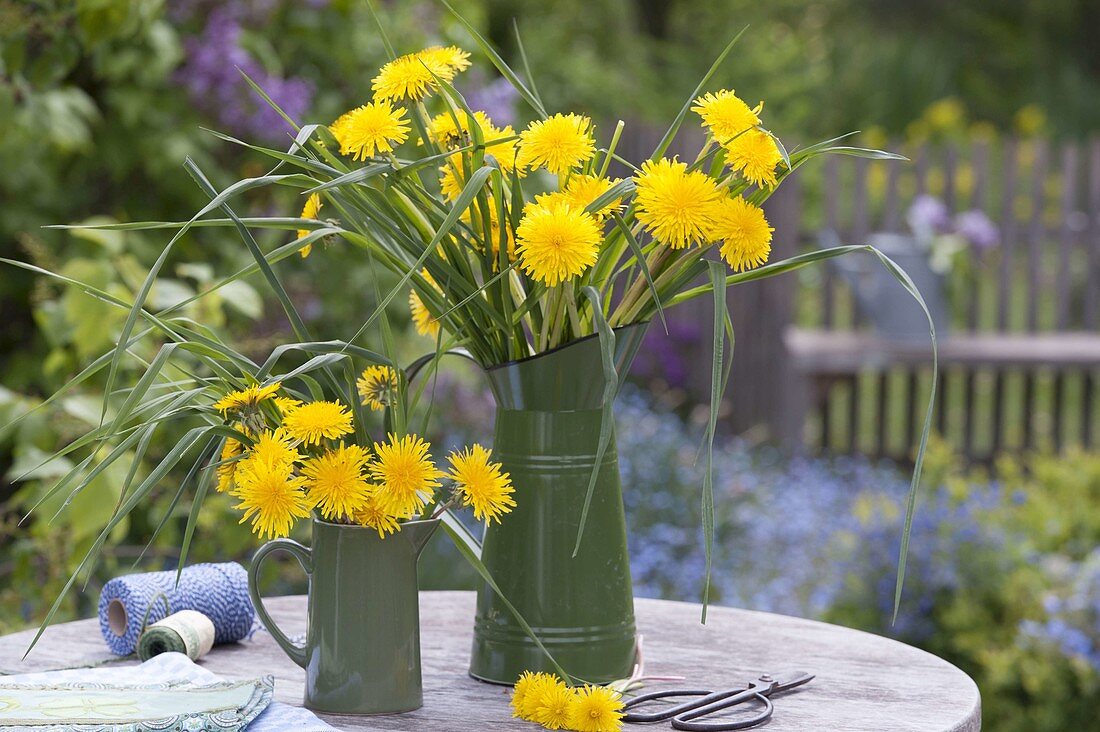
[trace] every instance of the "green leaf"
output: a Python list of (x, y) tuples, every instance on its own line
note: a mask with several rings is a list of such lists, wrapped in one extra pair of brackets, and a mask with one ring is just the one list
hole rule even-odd
[(905, 575), (907, 558), (910, 541), (912, 524), (930, 430), (932, 422), (939, 371), (938, 360), (938, 349), (934, 323), (932, 317), (922, 296), (909, 275), (886, 255), (874, 247), (869, 246), (865, 248), (872, 252), (886, 268), (918, 303), (925, 314), (928, 324), (933, 357), (933, 369), (929, 396), (922, 428), (921, 436), (906, 503), (906, 511), (903, 534), (899, 554), (899, 563), (896, 584), (892, 623), (896, 621), (900, 605)]
[(581, 291), (591, 304), (601, 350), (602, 369), (605, 382), (601, 407), (601, 427), (594, 464), (582, 509), (575, 546), (572, 554), (574, 558), (578, 555), (596, 483), (611, 436), (614, 425), (614, 414), (613, 409), (615, 396), (618, 390), (618, 377), (615, 366), (615, 334), (605, 318), (598, 291), (590, 286), (584, 286)]
[(667, 335), (668, 329), (661, 300), (647, 263), (646, 258), (640, 246), (629, 227), (618, 213), (614, 212), (613, 217), (617, 226), (621, 231), (633, 254), (645, 279), (662, 324)]
[(723, 385), (723, 361), (725, 348), (724, 329), (727, 318), (725, 267), (721, 261), (707, 261), (708, 271), (713, 288), (714, 322), (712, 346), (713, 350), (711, 376), (710, 409), (705, 437), (706, 459), (701, 504), (705, 554), (705, 570), (701, 616), (701, 622), (705, 623), (708, 609), (713, 561), (713, 546), (715, 529), (713, 477), (713, 446)]

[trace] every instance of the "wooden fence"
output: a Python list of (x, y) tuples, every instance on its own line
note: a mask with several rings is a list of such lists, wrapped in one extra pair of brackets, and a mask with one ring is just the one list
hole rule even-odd
[[(912, 162), (884, 162), (837, 156), (806, 165), (770, 199), (765, 209), (776, 231), (773, 260), (813, 247), (822, 231), (835, 231), (843, 243), (864, 243), (870, 233), (906, 231), (905, 212), (916, 196), (925, 192), (940, 198), (953, 212), (981, 209), (998, 225), (1000, 244), (971, 258), (972, 267), (953, 269), (945, 281), (951, 328), (941, 339), (942, 366), (933, 422), (941, 435), (971, 459), (985, 460), (1002, 451), (1096, 445), (1100, 423), (1100, 140), (1056, 144), (1046, 140), (1007, 140), (903, 149)], [(729, 409), (722, 419), (735, 432), (753, 429), (790, 447), (909, 458), (917, 440), (931, 378), (930, 347), (925, 343), (896, 344), (874, 337), (845, 280), (831, 267), (824, 266), (730, 289), (729, 301), (737, 336)], [(709, 339), (706, 335), (689, 361), (700, 366), (688, 381), (695, 398), (705, 398), (709, 376)], [(686, 304), (672, 313), (673, 326), (689, 322), (708, 335), (711, 320), (709, 302)], [(635, 131), (625, 152), (628, 159), (644, 159), (660, 135)], [(687, 138), (671, 151), (694, 157), (700, 140)]]

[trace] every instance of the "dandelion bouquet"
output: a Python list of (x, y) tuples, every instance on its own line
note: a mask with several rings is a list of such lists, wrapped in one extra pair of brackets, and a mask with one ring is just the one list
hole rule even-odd
[[(391, 432), (384, 441), (358, 445), (352, 411), (338, 400), (303, 401), (282, 392), (282, 383), (277, 381), (266, 386), (252, 386), (229, 393), (213, 405), (242, 436), (225, 438), (216, 467), (218, 491), (232, 493), (243, 513), (241, 522), (250, 521), (256, 534), (271, 538), (288, 536), (298, 519), (308, 518), (314, 510), (329, 522), (355, 524), (376, 529), (381, 538), (400, 529), (401, 522), (417, 518), (436, 518), (450, 507), (471, 506), (477, 520), (498, 520), (515, 505), (510, 477), (490, 458), (492, 453), (478, 444), (450, 454), (448, 472), (440, 471), (433, 462), (430, 444), (414, 433), (399, 437)], [(356, 384), (362, 404), (377, 412), (393, 404), (399, 393), (397, 372), (390, 366), (372, 366), (363, 371)], [(443, 491), (443, 480), (450, 484), (450, 491)]]
[[(295, 130), (285, 151), (217, 135), (272, 158), (272, 171), (217, 190), (192, 160), (184, 167), (212, 200), (187, 222), (120, 224), (104, 228), (176, 230), (131, 303), (94, 290), (94, 294), (129, 310), (117, 347), (93, 364), (91, 373), (107, 368), (107, 392), (129, 347), (152, 333), (170, 340), (111, 420), (68, 450), (111, 439), (137, 440), (164, 411), (192, 409), (197, 396), (222, 398), (230, 387), (268, 389), (309, 373), (311, 381), (294, 398), (304, 403), (284, 413), (273, 394), (253, 414), (201, 412), (204, 420), (165, 461), (167, 470), (200, 441), (205, 459), (222, 446), (221, 477), (231, 479), (260, 531), (278, 534), (287, 523), (262, 521), (263, 510), (244, 497), (271, 469), (266, 452), (283, 453), (281, 474), (304, 499), (284, 511), (292, 518), (310, 507), (364, 523), (371, 505), (398, 522), (434, 500), (437, 506), (468, 501), (486, 517), (507, 510), (506, 475), (477, 447), (451, 458), (452, 495), (434, 498), (441, 475), (424, 465), (417, 490), (399, 489), (385, 463), (400, 459), (407, 470), (426, 461), (427, 447), (410, 433), (400, 398), (385, 440), (373, 442), (366, 435), (347, 360), (354, 356), (394, 369), (392, 343), (383, 357), (357, 345), (372, 326), (389, 333), (384, 314), (392, 301), (407, 298), (415, 328), (435, 341), (435, 357), (456, 348), (486, 368), (547, 353), (577, 340), (597, 338), (603, 354), (605, 394), (596, 466), (608, 446), (612, 401), (619, 378), (614, 359), (617, 329), (664, 317), (664, 308), (710, 294), (715, 306), (711, 409), (705, 445), (704, 526), (708, 548), (714, 534), (710, 466), (719, 399), (725, 383), (727, 343), (733, 334), (725, 300), (726, 287), (785, 273), (820, 260), (859, 251), (872, 252), (919, 302), (921, 297), (904, 272), (871, 246), (841, 246), (770, 262), (773, 230), (761, 206), (785, 179), (818, 155), (841, 154), (883, 159), (899, 156), (842, 145), (839, 138), (790, 152), (764, 124), (763, 103), (750, 104), (728, 89), (706, 89), (738, 39), (731, 41), (693, 91), (648, 159), (636, 164), (617, 154), (625, 125), (603, 129), (581, 113), (547, 111), (525, 61), (522, 79), (464, 19), (455, 15), (483, 53), (528, 105), (532, 121), (518, 131), (471, 108), (451, 83), (472, 64), (468, 51), (444, 45), (399, 55), (378, 28), (391, 59), (371, 79), (372, 96), (334, 121), (301, 123), (287, 116), (257, 85), (252, 86)], [(292, 350), (312, 357), (282, 380), (216, 341), (200, 326), (177, 317), (178, 307), (151, 314), (145, 305), (174, 245), (195, 226), (229, 227), (237, 232), (256, 262), (207, 291), (260, 272), (281, 304), (299, 343), (273, 354), (274, 361)], [(297, 261), (300, 256), (361, 257), (395, 274), (398, 284), (379, 296), (379, 305), (347, 340), (318, 342), (301, 318), (273, 266)], [(255, 187), (288, 187), (302, 196), (300, 216), (240, 218), (232, 202)], [(195, 360), (204, 373), (175, 391), (184, 408), (168, 394), (134, 410), (177, 350)], [(689, 118), (706, 132), (705, 142), (690, 161), (665, 156), (673, 140)], [(266, 252), (252, 235), (254, 228), (293, 232), (290, 240)], [(337, 420), (337, 408), (316, 392), (322, 387), (358, 415), (351, 426)], [(465, 469), (496, 491), (496, 503), (482, 502)], [(926, 420), (907, 510), (912, 511), (928, 429)], [(578, 547), (598, 471), (593, 466), (578, 532)], [(909, 531), (906, 523), (898, 585), (900, 591)], [(467, 537), (460, 543), (476, 562), (476, 542)], [(137, 414), (143, 419), (132, 433), (127, 424)], [(397, 389), (404, 394), (406, 378), (397, 372)], [(307, 423), (306, 415), (333, 421)], [(324, 444), (306, 440), (317, 433)], [(349, 426), (357, 439), (344, 439)]]

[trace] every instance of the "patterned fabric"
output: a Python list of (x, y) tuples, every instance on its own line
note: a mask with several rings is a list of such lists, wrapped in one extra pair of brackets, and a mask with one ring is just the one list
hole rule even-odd
[[(252, 628), (255, 615), (248, 593), (247, 571), (239, 563), (200, 564), (185, 568), (176, 585), (176, 570), (128, 575), (110, 580), (103, 588), (99, 602), (98, 611), (101, 632), (112, 653), (123, 656), (133, 654), (143, 628), (179, 610), (195, 610), (209, 617), (215, 626), (215, 644), (239, 641), (247, 636)], [(121, 635), (111, 629), (110, 606), (116, 599), (125, 609), (125, 627)]]
[[(0, 682), (0, 728), (30, 732), (46, 730), (78, 730), (82, 732), (161, 732), (167, 730), (201, 730), (211, 732), (237, 732), (244, 729), (270, 705), (273, 693), (273, 677), (236, 682), (221, 682), (199, 685), (179, 679), (152, 681), (166, 671), (162, 668), (139, 674), (130, 669), (73, 672), (68, 671), (8, 677)], [(183, 654), (162, 654), (182, 658), (189, 662)], [(169, 659), (169, 664), (175, 664), (177, 659)]]
[(157, 690), (163, 694), (167, 690), (220, 690), (225, 687), (255, 684), (266, 697), (257, 700), (240, 714), (236, 723), (227, 718), (224, 711), (210, 718), (211, 725), (205, 727), (202, 717), (185, 718), (161, 727), (147, 721), (140, 726), (122, 726), (97, 723), (87, 726), (55, 722), (51, 725), (15, 728), (37, 732), (68, 730), (76, 732), (161, 732), (168, 729), (225, 731), (246, 729), (251, 732), (336, 732), (335, 728), (324, 723), (308, 710), (277, 702), (271, 702), (271, 678), (267, 677), (246, 682), (225, 682), (215, 674), (202, 668), (181, 653), (163, 653), (140, 665), (43, 672), (0, 677), (0, 725), (5, 731), (3, 701), (6, 688), (16, 685), (23, 687), (53, 687), (75, 685), (90, 688), (127, 687), (131, 689)]

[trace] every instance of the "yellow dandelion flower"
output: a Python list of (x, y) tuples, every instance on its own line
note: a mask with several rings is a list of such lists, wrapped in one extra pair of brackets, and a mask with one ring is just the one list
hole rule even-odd
[(761, 187), (772, 187), (776, 185), (777, 179), (775, 170), (784, 160), (774, 139), (767, 133), (754, 129), (734, 140), (726, 146), (728, 163), (735, 170), (741, 172), (745, 179)]
[(727, 198), (721, 202), (714, 232), (716, 238), (721, 240), (720, 253), (733, 270), (738, 272), (748, 270), (766, 263), (770, 254), (773, 229), (766, 220), (763, 210), (739, 197)]
[[(409, 297), (409, 305), (415, 328), (418, 334), (437, 338), (440, 327), (439, 323), (427, 308), (415, 290), (410, 290)], [(427, 270), (422, 270), (421, 275), (426, 282), (438, 291), (443, 292)]]
[(400, 529), (399, 517), (387, 512), (378, 495), (378, 487), (372, 485), (365, 503), (354, 515), (354, 519), (359, 525), (375, 529), (378, 533), (380, 538), (385, 538), (386, 534), (392, 534)]
[(281, 382), (276, 383), (266, 386), (253, 385), (243, 390), (235, 391), (228, 394), (221, 399), (214, 403), (213, 407), (224, 414), (231, 412), (254, 408), (261, 402), (273, 397), (281, 387)]
[(352, 517), (365, 507), (372, 489), (364, 477), (364, 470), (370, 455), (359, 445), (342, 445), (319, 456), (305, 460), (301, 469), (310, 502), (318, 508), (326, 519), (335, 520)]
[[(471, 66), (470, 53), (456, 46), (449, 46), (445, 47), (433, 46), (420, 51), (419, 55), (432, 70), (441, 69), (446, 69), (452, 78), (455, 74), (466, 70)], [(444, 73), (436, 72), (438, 76), (444, 77)]]
[(239, 441), (232, 438), (226, 438), (219, 456), (219, 464), (216, 470), (218, 481), (216, 488), (218, 492), (225, 492), (232, 488), (234, 476), (239, 460), (233, 460), (243, 453), (243, 446)]
[[(503, 233), (501, 229), (498, 210), (491, 200), (488, 208), (489, 214), (489, 248), (493, 255), (493, 268), (496, 269), (502, 235), (505, 241), (509, 262), (514, 258), (515, 246), (515, 240), (511, 226), (505, 225)], [(461, 214), (461, 219), (470, 227), (479, 240), (485, 237), (484, 223), (482, 219), (480, 206), (472, 206)]]
[(324, 439), (336, 439), (353, 431), (352, 413), (342, 403), (331, 401), (317, 401), (305, 404), (292, 411), (284, 417), (283, 425), (290, 435), (308, 445), (318, 444)]
[(564, 683), (553, 674), (538, 672), (524, 671), (515, 683), (511, 702), (513, 709), (513, 716), (530, 721), (535, 721), (535, 717), (543, 695), (546, 690), (560, 686), (565, 687)]
[(586, 685), (576, 691), (570, 712), (570, 728), (579, 732), (616, 732), (622, 728), (623, 705), (620, 693), (605, 687)]
[(372, 477), (379, 487), (377, 495), (386, 511), (392, 515), (405, 517), (413, 515), (425, 505), (425, 495), (430, 495), (439, 487), (441, 474), (432, 462), (428, 443), (416, 435), (407, 435), (401, 439), (391, 433), (386, 443), (374, 443), (375, 460), (368, 466)]
[(533, 278), (552, 286), (581, 274), (596, 262), (602, 237), (600, 225), (592, 215), (563, 203), (552, 203), (548, 206), (533, 205), (526, 209), (516, 233), (518, 245), (516, 252), (521, 261), (523, 269)]
[(762, 107), (762, 103), (756, 109), (752, 109), (731, 90), (721, 90), (715, 93), (707, 93), (696, 99), (692, 110), (701, 116), (704, 124), (719, 143), (725, 143), (761, 123), (758, 115)]
[(715, 204), (724, 197), (714, 180), (700, 171), (688, 171), (686, 163), (662, 158), (656, 162), (648, 161), (643, 164), (642, 171), (636, 178), (635, 204), (637, 209), (637, 218), (656, 239), (675, 249), (710, 241), (710, 231), (714, 223)]
[(592, 158), (595, 152), (592, 121), (587, 117), (575, 114), (562, 114), (558, 113), (545, 120), (534, 121), (520, 134), (518, 158), (518, 164), (520, 168), (543, 167), (555, 174), (562, 175)]
[(302, 405), (302, 401), (291, 397), (287, 397), (275, 397), (274, 402), (280, 413), (284, 415)]
[[(299, 217), (303, 219), (316, 219), (322, 206), (322, 202), (319, 194), (314, 193), (307, 198)], [(299, 250), (299, 253), (302, 258), (308, 257), (312, 249), (312, 243)], [(302, 239), (310, 234), (312, 230), (306, 229), (299, 229), (297, 232), (297, 239)]]
[[(571, 177), (565, 188), (561, 193), (564, 200), (574, 207), (582, 210), (586, 208), (598, 198), (606, 193), (614, 186), (623, 181), (619, 179), (601, 178), (589, 175), (576, 175)], [(621, 210), (623, 205), (620, 197), (593, 213), (599, 220), (609, 217), (613, 212)]]
[(302, 456), (293, 445), (293, 439), (282, 427), (273, 431), (269, 430), (263, 432), (256, 439), (249, 452), (249, 460), (253, 462), (261, 462), (266, 464), (275, 465), (291, 466), (301, 460)]
[(393, 404), (396, 397), (398, 386), (398, 378), (396, 370), (389, 366), (381, 365), (374, 365), (365, 369), (357, 380), (357, 388), (362, 404), (369, 406), (373, 411), (380, 411)]
[(500, 463), (490, 462), (491, 452), (480, 445), (476, 443), (460, 452), (452, 452), (449, 457), (450, 467), (448, 477), (455, 482), (456, 489), (461, 493), (463, 505), (472, 506), (475, 517), (479, 520), (491, 521), (495, 520), (499, 523), (501, 515), (509, 512), (516, 504), (512, 496), (514, 491), (509, 474), (504, 472)]
[(390, 152), (407, 139), (410, 128), (406, 122), (406, 111), (403, 107), (395, 109), (388, 101), (382, 100), (369, 103), (345, 113), (330, 126), (330, 130), (340, 145), (340, 154), (351, 155), (354, 160), (364, 160), (377, 154)]
[(385, 64), (372, 81), (372, 87), (376, 100), (414, 101), (423, 99), (437, 87), (436, 77), (450, 82), (457, 73), (469, 67), (468, 53), (454, 46), (445, 48), (433, 47), (411, 54), (407, 54)]
[(240, 524), (251, 519), (253, 532), (264, 538), (286, 537), (298, 519), (309, 517), (312, 506), (302, 488), (305, 479), (293, 475), (293, 466), (266, 462), (249, 458), (241, 461), (235, 476), (236, 487), (232, 494), (241, 500), (235, 507), (243, 511)]
[[(438, 144), (445, 147), (458, 147), (468, 144), (472, 139), (471, 127), (468, 115), (462, 110), (455, 113), (445, 112), (438, 115), (431, 120), (428, 127), (429, 136)], [(482, 111), (474, 111), (473, 115), (475, 122), (484, 139), (493, 128), (492, 120)]]
[(526, 670), (521, 673), (514, 685), (511, 700), (511, 704), (513, 711), (513, 717), (523, 718), (522, 713), (525, 701), (532, 691), (538, 682), (538, 675), (533, 672)]
[(539, 693), (538, 703), (532, 720), (551, 730), (568, 729), (571, 720), (570, 716), (576, 700), (576, 691), (560, 683), (549, 685)]
[(496, 160), (501, 170), (507, 173), (516, 172), (519, 177), (525, 177), (526, 169), (517, 168), (518, 149), (519, 139), (511, 126), (507, 125), (501, 129), (493, 127), (485, 131), (484, 141), (485, 145), (485, 154)]
[(442, 195), (449, 201), (453, 203), (460, 195), (465, 185), (459, 154), (448, 157), (449, 163), (440, 167), (440, 190)]

